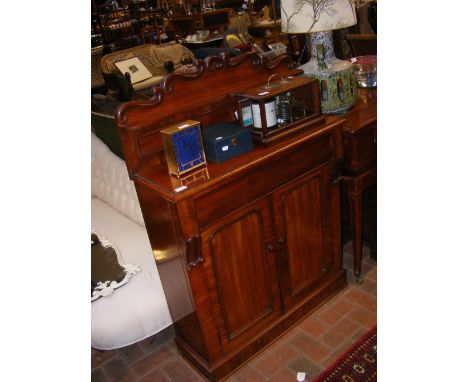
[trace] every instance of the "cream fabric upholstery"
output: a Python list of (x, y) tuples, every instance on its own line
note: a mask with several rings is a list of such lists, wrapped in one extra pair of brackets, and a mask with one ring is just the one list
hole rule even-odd
[(134, 184), (129, 178), (126, 166), (124, 162), (114, 154), (110, 150), (102, 141), (93, 134), (91, 134), (92, 159), (91, 176), (92, 195), (104, 201), (118, 211), (139, 224), (144, 227), (144, 223)]
[(91, 303), (91, 346), (97, 349), (108, 350), (126, 346), (142, 340), (170, 326), (172, 322), (147, 234), (143, 221), (133, 183), (129, 179), (124, 162), (110, 151), (107, 146), (92, 134), (92, 196), (91, 203), (92, 213), (91, 228), (97, 231), (112, 242), (119, 248), (123, 262), (138, 265), (141, 270), (126, 284), (115, 291), (112, 295), (101, 298)]
[(114, 291), (112, 295), (101, 298), (91, 303), (91, 346), (97, 349), (108, 350), (123, 347), (140, 341), (170, 326), (172, 322), (147, 234), (145, 229), (118, 212), (100, 199), (92, 198), (92, 228), (110, 240), (119, 248), (123, 263), (131, 263), (139, 266), (141, 271), (134, 275), (128, 283)]

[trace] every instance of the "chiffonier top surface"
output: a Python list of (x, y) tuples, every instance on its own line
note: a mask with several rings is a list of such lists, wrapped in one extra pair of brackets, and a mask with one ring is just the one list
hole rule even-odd
[[(144, 183), (148, 186), (156, 190), (168, 199), (177, 200), (183, 199), (197, 193), (209, 191), (214, 187), (237, 176), (241, 176), (248, 173), (256, 168), (264, 166), (268, 166), (271, 161), (279, 159), (284, 155), (298, 147), (333, 130), (338, 125), (344, 122), (344, 118), (336, 118), (331, 121), (320, 126), (304, 130), (289, 137), (265, 146), (261, 145), (254, 145), (253, 150), (221, 163), (213, 163), (209, 162), (206, 166), (200, 169), (196, 169), (178, 178), (168, 173), (168, 168), (166, 163), (160, 164), (153, 166), (146, 166), (139, 169), (134, 178), (136, 181)], [(186, 188), (182, 185), (188, 181), (191, 183)], [(274, 177), (278, 174), (270, 174)]]

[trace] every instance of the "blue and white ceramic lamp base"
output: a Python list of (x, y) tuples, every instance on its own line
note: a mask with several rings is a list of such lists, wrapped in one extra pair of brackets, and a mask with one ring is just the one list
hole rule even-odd
[(340, 60), (335, 57), (333, 49), (332, 34), (332, 31), (311, 33), (311, 60), (298, 68), (304, 70), (304, 76), (318, 79), (320, 87), (321, 107), (323, 114), (340, 114), (350, 110), (355, 103), (357, 98), (357, 86), (356, 75), (351, 62)]

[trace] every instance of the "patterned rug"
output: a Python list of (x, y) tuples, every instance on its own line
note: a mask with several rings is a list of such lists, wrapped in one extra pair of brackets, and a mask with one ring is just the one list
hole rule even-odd
[(314, 382), (373, 382), (377, 381), (377, 329), (375, 325), (371, 330), (364, 335), (330, 367), (315, 379)]

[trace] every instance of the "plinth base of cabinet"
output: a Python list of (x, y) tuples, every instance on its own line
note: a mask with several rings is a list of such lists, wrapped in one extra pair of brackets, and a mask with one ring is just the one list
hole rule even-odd
[(278, 338), (313, 311), (346, 286), (346, 270), (342, 269), (329, 277), (327, 281), (323, 283), (322, 287), (312, 294), (302, 302), (291, 308), (275, 322), (249, 341), (240, 346), (234, 351), (227, 353), (218, 360), (210, 365), (187, 343), (183, 339), (176, 335), (175, 340), (181, 354), (200, 372), (209, 380), (215, 382), (220, 381), (229, 375), (272, 342)]

